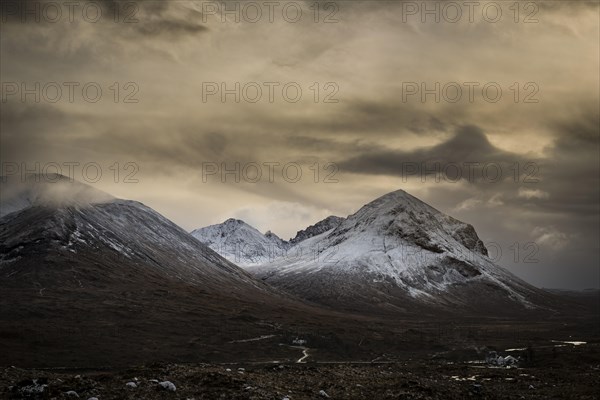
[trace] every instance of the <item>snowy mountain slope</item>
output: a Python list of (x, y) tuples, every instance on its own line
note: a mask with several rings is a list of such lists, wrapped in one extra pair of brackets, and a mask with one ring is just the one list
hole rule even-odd
[(274, 243), (278, 246), (282, 248), (287, 248), (289, 247), (289, 243), (281, 238), (271, 231), (269, 229), (264, 235), (267, 239)]
[(191, 235), (227, 259), (242, 267), (267, 263), (284, 254), (289, 244), (270, 231), (263, 235), (256, 229), (242, 221), (237, 219), (229, 219), (222, 223), (209, 226), (192, 231)]
[(399, 190), (383, 196), (371, 202), (333, 228), (300, 243), (288, 250), (288, 256), (247, 270), (269, 283), (309, 300), (324, 304), (352, 308), (358, 305), (377, 305), (392, 309), (404, 309), (410, 302), (447, 307), (474, 307), (503, 304), (527, 308), (534, 307), (541, 295), (539, 291), (490, 261), (485, 247), (472, 226), (448, 216), (403, 191)]
[[(94, 196), (83, 198), (76, 195), (82, 191), (94, 194), (94, 189), (79, 183), (61, 180), (60, 188), (52, 202), (33, 200), (23, 195), (20, 208), (0, 218), (0, 329), (3, 339), (3, 361), (21, 365), (50, 366), (128, 365), (139, 362), (160, 361), (238, 360), (241, 352), (274, 360), (281, 347), (274, 346), (258, 349), (254, 344), (240, 345), (236, 340), (282, 332), (285, 326), (297, 327), (304, 324), (327, 324), (332, 314), (294, 300), (260, 281), (216, 253), (162, 215), (139, 202)], [(54, 189), (33, 187), (34, 192), (45, 193)], [(14, 193), (26, 193), (7, 186)]]
[(255, 228), (241, 220), (231, 218), (221, 223), (197, 229), (191, 232), (193, 236), (230, 261), (242, 267), (256, 266), (271, 262), (279, 258), (296, 257), (287, 253), (289, 249), (306, 240), (338, 226), (344, 219), (334, 216), (330, 216), (325, 219), (300, 231), (289, 241), (285, 241), (269, 230), (264, 235)]
[(310, 226), (303, 230), (297, 232), (296, 236), (289, 241), (290, 245), (295, 245), (305, 240), (335, 228), (343, 222), (344, 218), (339, 217), (335, 216), (330, 216), (320, 221), (315, 224)]
[[(257, 287), (256, 282), (239, 268), (228, 262), (193, 238), (182, 229), (153, 210), (138, 202), (114, 199), (108, 202), (83, 206), (67, 206), (61, 207), (35, 206), (4, 216), (0, 221), (0, 262), (2, 274), (18, 277), (24, 271), (18, 267), (20, 260), (30, 258), (39, 246), (49, 246), (48, 251), (56, 252), (71, 259), (95, 253), (105, 259), (131, 265), (136, 274), (150, 272), (163, 275), (167, 278), (179, 280), (209, 288), (213, 284), (215, 292), (223, 285)], [(111, 270), (118, 269), (118, 265), (107, 265), (104, 273), (106, 278)], [(74, 277), (83, 273), (75, 272)]]

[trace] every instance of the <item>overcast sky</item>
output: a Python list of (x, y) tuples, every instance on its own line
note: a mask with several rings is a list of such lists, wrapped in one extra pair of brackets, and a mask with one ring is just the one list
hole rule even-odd
[[(1, 33), (1, 155), (4, 174), (15, 162), (34, 170), (36, 162), (51, 173), (56, 162), (69, 174), (67, 163), (80, 162), (73, 169), (75, 179), (94, 178), (94, 167), (83, 174), (83, 164), (94, 163), (102, 169), (102, 178), (93, 185), (117, 196), (142, 201), (189, 230), (237, 217), (264, 231), (271, 230), (285, 239), (330, 214), (346, 216), (374, 198), (397, 189), (405, 190), (446, 213), (472, 224), (493, 254), (500, 247), (499, 263), (533, 284), (545, 287), (583, 288), (599, 286), (599, 2), (479, 3), (471, 9), (459, 3), (427, 2), (431, 10), (439, 10), (439, 22), (418, 3), (368, 1), (308, 2), (227, 2), (230, 11), (222, 20), (223, 2), (188, 1), (98, 2), (80, 1), (78, 6), (27, 0), (14, 4), (3, 2)], [(223, 166), (233, 171), (240, 164), (240, 183), (234, 173), (221, 176)]]

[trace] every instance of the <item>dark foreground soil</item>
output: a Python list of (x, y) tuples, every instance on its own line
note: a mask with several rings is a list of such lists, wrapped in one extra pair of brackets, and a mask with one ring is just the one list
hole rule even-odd
[[(291, 400), (332, 398), (337, 399), (563, 399), (600, 399), (600, 343), (589, 343), (585, 345), (548, 346), (535, 348), (535, 358), (512, 368), (490, 366), (479, 360), (460, 361), (437, 357), (381, 363), (335, 363), (241, 364), (152, 364), (133, 368), (112, 370), (38, 370), (10, 367), (0, 370), (0, 399), (34, 398), (49, 399), (77, 398), (88, 399), (94, 396), (100, 400), (117, 399), (257, 399)], [(37, 385), (48, 384), (43, 393), (28, 397), (22, 389), (33, 384), (32, 379), (36, 379)], [(176, 386), (176, 391), (161, 389), (157, 382), (170, 381)], [(135, 382), (137, 387), (128, 387), (127, 382)]]

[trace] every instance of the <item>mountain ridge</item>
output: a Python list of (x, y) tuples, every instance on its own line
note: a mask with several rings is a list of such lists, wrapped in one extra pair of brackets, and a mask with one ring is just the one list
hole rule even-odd
[(508, 309), (532, 309), (545, 306), (548, 302), (545, 294), (491, 261), (484, 245), (472, 225), (465, 223), (443, 213), (402, 190), (397, 190), (386, 194), (368, 203), (333, 227), (291, 247), (287, 255), (265, 264), (253, 266), (247, 269), (260, 279), (302, 298), (324, 305), (351, 310), (380, 308), (404, 310), (409, 303), (446, 309), (492, 309), (498, 306)]

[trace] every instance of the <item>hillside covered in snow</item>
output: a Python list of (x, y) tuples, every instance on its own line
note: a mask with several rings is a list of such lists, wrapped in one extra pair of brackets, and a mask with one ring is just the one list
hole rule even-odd
[(420, 304), (437, 308), (496, 308), (500, 305), (505, 308), (531, 309), (545, 303), (546, 295), (491, 261), (485, 247), (472, 225), (456, 220), (403, 191), (399, 190), (387, 194), (369, 203), (347, 218), (330, 217), (298, 233), (282, 256), (266, 262), (251, 264), (247, 270), (264, 281), (300, 297), (317, 303), (350, 309), (374, 306), (388, 310), (405, 310), (413, 304)]

